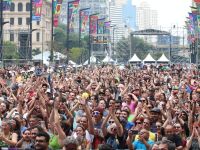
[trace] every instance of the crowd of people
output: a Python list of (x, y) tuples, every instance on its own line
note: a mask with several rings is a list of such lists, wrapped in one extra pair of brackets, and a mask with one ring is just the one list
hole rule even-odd
[(55, 67), (52, 71), (45, 67), (36, 67), (30, 70), (30, 66), (16, 67), (12, 66), (0, 70), (0, 149), (16, 149), (57, 150), (61, 149), (66, 150), (114, 150), (118, 149), (143, 150), (200, 150), (200, 101), (199, 97), (200, 89), (198, 69), (196, 66), (176, 65), (167, 66), (165, 65), (136, 67), (128, 66), (121, 68), (117, 66), (107, 65), (101, 65), (67, 70)]

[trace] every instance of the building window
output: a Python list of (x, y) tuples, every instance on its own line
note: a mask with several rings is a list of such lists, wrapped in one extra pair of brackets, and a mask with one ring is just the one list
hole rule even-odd
[(18, 18), (18, 25), (22, 25), (22, 18)]
[(14, 33), (10, 33), (10, 41), (14, 41)]
[(11, 4), (10, 11), (15, 11), (15, 4), (12, 2)]
[(37, 21), (37, 25), (40, 25), (40, 21)]
[(41, 33), (37, 32), (36, 39), (37, 42), (41, 41), (40, 40), (40, 34)]
[(30, 3), (26, 3), (26, 11), (30, 11)]
[(14, 18), (10, 18), (10, 25), (14, 25)]
[(23, 4), (22, 3), (18, 3), (18, 10), (19, 12), (23, 11)]
[(30, 18), (26, 18), (26, 25), (29, 25), (30, 23)]

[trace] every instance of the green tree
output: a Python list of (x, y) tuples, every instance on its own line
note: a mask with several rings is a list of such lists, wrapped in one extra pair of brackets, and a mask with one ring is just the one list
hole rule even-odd
[(42, 52), (38, 49), (33, 49), (32, 52), (33, 57), (34, 56), (40, 54)]
[(3, 43), (3, 59), (18, 59), (19, 57), (19, 55), (17, 51), (17, 47), (15, 43), (8, 41), (7, 41)]
[(71, 60), (77, 62), (77, 60), (81, 57), (82, 51), (82, 49), (78, 47), (74, 47), (70, 49), (69, 56)]
[(135, 53), (137, 54), (139, 58), (144, 59), (147, 54), (148, 54), (150, 50), (154, 49), (155, 48), (151, 45), (147, 43), (142, 39), (137, 37), (132, 37), (130, 43), (130, 38), (123, 38), (117, 43), (115, 48), (116, 52), (116, 55), (119, 61), (123, 61), (125, 62), (129, 60), (130, 56), (130, 47), (131, 49), (131, 54), (133, 55)]

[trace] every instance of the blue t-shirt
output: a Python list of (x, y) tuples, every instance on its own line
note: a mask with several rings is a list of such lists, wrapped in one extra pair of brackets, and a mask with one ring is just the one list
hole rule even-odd
[[(147, 150), (146, 146), (144, 145), (146, 144), (144, 144), (138, 140), (134, 141), (132, 144), (134, 145), (134, 149), (137, 150)], [(150, 140), (148, 140), (147, 142), (151, 147), (154, 143), (154, 142)]]

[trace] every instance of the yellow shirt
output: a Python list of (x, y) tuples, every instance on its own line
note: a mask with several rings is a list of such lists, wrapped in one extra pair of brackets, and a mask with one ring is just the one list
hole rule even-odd
[[(156, 142), (155, 141), (155, 134), (153, 132), (149, 131), (149, 140)], [(139, 135), (136, 135), (135, 138), (135, 140), (139, 140)]]

